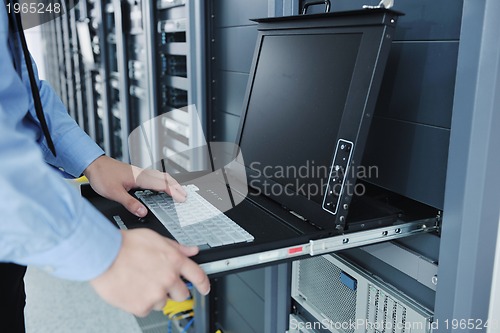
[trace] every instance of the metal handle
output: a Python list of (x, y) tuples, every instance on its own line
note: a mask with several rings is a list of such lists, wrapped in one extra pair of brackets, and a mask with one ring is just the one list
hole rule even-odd
[(330, 10), (331, 4), (330, 0), (315, 0), (313, 1), (305, 2), (303, 6), (302, 13), (302, 15), (305, 15), (307, 13), (307, 9), (312, 5), (316, 5), (323, 4), (325, 5), (325, 13), (328, 13)]

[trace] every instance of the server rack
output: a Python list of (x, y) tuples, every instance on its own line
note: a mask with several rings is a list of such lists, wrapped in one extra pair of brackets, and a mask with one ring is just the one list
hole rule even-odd
[[(99, 68), (102, 63), (101, 42), (99, 30), (101, 22), (100, 17), (100, 6), (94, 1), (79, 1), (80, 11), (80, 15), (78, 18), (79, 31), (78, 40), (81, 45), (85, 45), (87, 51), (83, 73), (85, 87), (83, 99), (87, 100), (87, 112), (83, 111), (87, 116), (87, 121), (85, 125), (80, 121), (80, 126), (84, 125), (87, 132), (101, 147), (105, 149), (103, 133), (103, 124), (102, 119), (104, 104), (102, 82), (102, 75)], [(86, 35), (82, 36), (82, 30), (87, 31)]]
[(129, 96), (128, 91), (129, 83), (127, 67), (127, 57), (128, 53), (126, 49), (125, 41), (126, 37), (126, 27), (124, 23), (126, 20), (124, 16), (124, 6), (120, 0), (112, 0), (111, 4), (114, 9), (114, 39), (114, 52), (116, 59), (116, 67), (113, 76), (112, 87), (114, 91), (114, 99), (113, 114), (115, 142), (115, 150), (119, 150), (123, 161), (129, 161), (128, 150), (127, 137), (129, 133), (130, 124), (129, 105)]
[[(47, 49), (46, 63), (49, 80), (72, 116), (87, 133), (112, 157), (144, 166), (152, 165), (151, 155), (144, 146), (134, 148), (134, 158), (129, 157), (128, 136), (134, 129), (158, 117), (154, 130), (155, 141), (151, 143), (156, 159), (167, 158), (170, 172), (200, 169), (192, 165), (194, 158), (188, 154), (192, 148), (203, 144), (205, 123), (199, 126), (199, 117), (204, 123), (204, 72), (203, 49), (204, 37), (201, 11), (204, 5), (200, 0), (149, 1), (133, 0), (89, 0), (77, 2), (73, 0), (68, 3), (67, 13), (43, 25), (43, 34)], [(188, 110), (196, 109), (197, 113), (187, 111), (187, 105), (196, 105)]]
[(71, 32), (71, 38), (69, 39), (70, 47), (70, 54), (72, 62), (73, 83), (72, 87), (73, 91), (74, 109), (70, 111), (70, 113), (84, 130), (88, 127), (87, 114), (83, 111), (87, 109), (86, 99), (84, 97), (85, 86), (84, 77), (84, 69), (85, 69), (82, 57), (79, 51), (79, 45), (77, 35), (77, 27), (76, 23), (80, 15), (80, 8), (74, 0), (68, 2), (70, 7), (75, 9), (69, 11), (67, 15), (69, 15), (69, 28)]
[(176, 0), (172, 1), (158, 0), (155, 5), (155, 20), (153, 28), (155, 36), (152, 52), (156, 69), (154, 76), (156, 99), (158, 110), (155, 116), (159, 116), (157, 142), (155, 147), (169, 172), (173, 173), (199, 170), (205, 167), (204, 159), (196, 155), (194, 148), (205, 145), (204, 126), (201, 122), (204, 117), (204, 102), (200, 97), (204, 95), (205, 88), (203, 84), (204, 70), (204, 51), (201, 45), (204, 38), (200, 12), (203, 11), (204, 2), (200, 1)]
[[(152, 17), (150, 13), (150, 5), (148, 1), (125, 1), (121, 3), (123, 16), (122, 19), (122, 28), (124, 32), (122, 50), (123, 63), (126, 79), (121, 85), (125, 95), (125, 102), (128, 106), (129, 130), (133, 129), (152, 118), (154, 113), (155, 103), (150, 97), (149, 93), (152, 89), (152, 71), (149, 69), (152, 61), (151, 56), (150, 28)], [(142, 151), (132, 156), (132, 161), (135, 163), (145, 167), (143, 160), (147, 160), (147, 152)], [(142, 155), (138, 160), (137, 155)]]
[(105, 87), (105, 93), (107, 97), (107, 112), (106, 114), (108, 123), (106, 128), (107, 132), (105, 135), (109, 138), (109, 154), (118, 159), (123, 159), (123, 148), (121, 134), (120, 94), (120, 77), (118, 72), (117, 45), (115, 17), (115, 7), (111, 0), (106, 0), (102, 2), (103, 6), (103, 18), (104, 44), (106, 54), (105, 58), (106, 62), (104, 69), (106, 74)]
[(55, 77), (58, 70), (56, 66), (57, 60), (53, 51), (57, 46), (55, 40), (53, 31), (53, 27), (55, 23), (55, 20), (51, 20), (41, 26), (42, 33), (46, 50), (51, 50), (46, 52), (44, 58), (47, 74), (47, 79), (51, 84), (54, 90), (57, 92), (59, 91)]
[[(161, 152), (160, 156), (167, 157), (168, 169), (188, 169), (186, 162), (181, 151), (188, 150), (187, 144), (189, 139), (187, 131), (177, 127), (175, 123), (183, 122), (183, 112), (178, 112), (174, 110), (181, 110), (188, 105), (188, 74), (187, 68), (188, 44), (187, 40), (188, 26), (188, 20), (186, 6), (186, 1), (169, 2), (165, 1), (157, 1), (157, 24), (155, 33), (156, 37), (155, 44), (157, 51), (155, 55), (158, 72), (156, 77), (159, 114), (163, 114), (159, 130), (160, 138), (157, 149)], [(175, 158), (169, 151), (174, 149)], [(179, 119), (172, 118), (175, 113)]]
[(85, 101), (81, 97), (81, 84), (80, 82), (82, 66), (78, 46), (76, 39), (76, 18), (79, 14), (79, 6), (73, 10), (68, 10), (74, 7), (75, 2), (72, 0), (67, 2), (66, 14), (55, 18), (42, 25), (41, 30), (47, 52), (45, 56), (46, 71), (48, 80), (63, 102), (67, 107), (68, 111), (73, 118), (77, 119), (81, 118), (80, 110)]
[(59, 83), (60, 97), (63, 102), (66, 106), (68, 101), (66, 76), (67, 74), (65, 68), (65, 51), (66, 47), (65, 43), (65, 39), (63, 36), (63, 29), (62, 29), (64, 18), (65, 20), (65, 15), (57, 17), (54, 21), (55, 25), (55, 35), (57, 46), (57, 54), (59, 71), (58, 72), (62, 74), (59, 77)]
[(72, 47), (73, 31), (71, 30), (70, 23), (71, 15), (68, 11), (67, 14), (60, 17), (61, 37), (64, 48), (62, 48), (63, 60), (60, 65), (62, 67), (63, 76), (62, 76), (65, 93), (62, 97), (64, 103), (67, 107), (68, 111), (73, 118), (76, 118), (75, 91), (75, 86), (74, 77), (72, 74), (74, 71), (74, 66), (72, 56)]

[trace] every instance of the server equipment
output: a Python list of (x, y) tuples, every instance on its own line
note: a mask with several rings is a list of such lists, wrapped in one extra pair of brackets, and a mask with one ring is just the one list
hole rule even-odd
[(293, 263), (292, 274), (293, 278), (291, 295), (294, 301), (294, 312), (290, 315), (289, 328), (289, 333), (335, 332), (340, 333), (376, 333), (380, 332), (415, 333), (425, 333), (431, 331), (432, 323), (432, 312), (375, 276), (335, 254), (331, 254), (298, 261)]

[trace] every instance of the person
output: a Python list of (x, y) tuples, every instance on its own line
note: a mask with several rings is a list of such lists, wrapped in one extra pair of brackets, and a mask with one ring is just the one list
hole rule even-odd
[[(136, 187), (164, 191), (180, 202), (185, 200), (186, 192), (170, 175), (152, 170), (143, 170), (108, 157), (78, 126), (68, 114), (63, 104), (49, 85), (38, 78), (35, 64), (30, 75), (20, 40), (20, 33), (12, 28), (12, 18), (4, 6), (0, 6), (0, 208), (2, 215), (0, 223), (0, 332), (23, 332), (25, 296), (23, 279), (27, 265), (37, 266), (57, 277), (70, 280), (89, 281), (99, 296), (112, 305), (139, 316), (143, 316), (153, 309), (161, 309), (169, 297), (178, 301), (186, 300), (189, 293), (182, 278), (191, 281), (201, 294), (208, 294), (210, 287), (209, 280), (201, 268), (189, 258), (197, 253), (197, 247), (186, 247), (146, 229), (120, 231), (62, 179), (61, 172), (77, 177), (84, 173), (95, 191), (103, 196), (121, 203), (129, 211), (139, 217), (146, 215), (147, 211), (143, 204), (128, 194), (128, 190)], [(39, 115), (30, 80), (35, 80), (43, 111), (44, 121)]]

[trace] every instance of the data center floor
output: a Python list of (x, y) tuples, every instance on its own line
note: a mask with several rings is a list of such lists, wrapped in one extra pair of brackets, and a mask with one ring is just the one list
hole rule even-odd
[(146, 318), (137, 318), (129, 314), (110, 306), (99, 298), (88, 283), (66, 281), (55, 278), (36, 268), (28, 268), (25, 280), (27, 298), (25, 312), (27, 333), (64, 333), (68, 332), (77, 333), (143, 333), (166, 332), (166, 320), (161, 312), (154, 312)]

